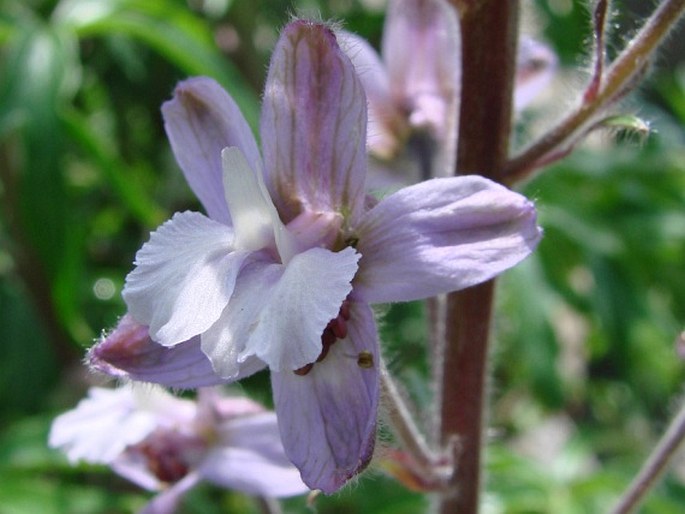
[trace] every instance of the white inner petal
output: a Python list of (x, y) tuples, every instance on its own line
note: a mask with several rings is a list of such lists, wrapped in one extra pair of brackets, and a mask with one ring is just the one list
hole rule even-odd
[(263, 291), (255, 290), (265, 300), (257, 315), (253, 318), (249, 330), (242, 339), (246, 341), (239, 360), (254, 354), (273, 370), (282, 371), (292, 371), (316, 360), (321, 351), (321, 335), (328, 322), (337, 316), (342, 302), (352, 289), (351, 282), (358, 268), (357, 264), (361, 256), (349, 247), (336, 253), (318, 247), (295, 255), (277, 282), (273, 283), (267, 297)]
[(236, 248), (252, 251), (266, 248), (275, 244), (284, 263), (288, 261), (294, 255), (296, 245), (294, 239), (289, 233), (281, 221), (263, 181), (260, 170), (252, 170), (241, 151), (236, 147), (229, 147), (222, 150), (223, 177), (225, 198), (234, 224)]
[(258, 182), (258, 175), (249, 166), (242, 152), (236, 146), (222, 150), (224, 194), (234, 225), (236, 247), (246, 250), (256, 250), (267, 247), (274, 239), (274, 208), (268, 195), (265, 196)]
[(123, 296), (130, 314), (138, 323), (149, 326), (150, 335), (154, 341), (165, 346), (174, 346), (202, 333), (215, 323), (232, 295), (235, 281), (248, 252), (234, 250), (232, 229), (197, 213), (186, 212), (177, 214), (151, 234), (150, 240), (136, 253), (136, 268), (127, 276)]

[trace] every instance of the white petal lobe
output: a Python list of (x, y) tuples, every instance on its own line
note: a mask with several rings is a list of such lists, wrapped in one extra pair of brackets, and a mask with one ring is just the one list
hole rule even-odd
[(219, 321), (202, 336), (202, 349), (212, 362), (215, 372), (230, 380), (238, 374), (241, 363), (256, 356), (273, 370), (292, 371), (316, 360), (322, 349), (321, 336), (328, 322), (337, 316), (342, 303), (352, 289), (351, 282), (356, 272), (360, 256), (352, 247), (336, 253), (319, 247), (295, 255), (287, 266), (254, 260), (246, 265), (241, 273), (234, 295)]
[(314, 248), (295, 256), (287, 266), (283, 275), (272, 291), (270, 299), (261, 312), (257, 323), (248, 341), (244, 356), (254, 354), (269, 365), (272, 370), (283, 371), (296, 369), (316, 360), (321, 351), (321, 335), (328, 322), (337, 316), (342, 302), (352, 290), (351, 281), (357, 270), (357, 262), (361, 256), (349, 247), (337, 254), (321, 248)]
[(173, 346), (205, 331), (217, 320), (232, 294), (237, 275), (248, 252), (233, 252), (233, 234), (230, 228), (197, 213), (185, 212), (177, 214), (154, 232), (149, 240), (136, 255), (136, 267), (127, 277), (123, 297), (133, 318), (141, 324), (148, 325), (151, 338), (164, 346)]
[(259, 170), (252, 170), (241, 151), (235, 146), (222, 150), (223, 178), (226, 201), (233, 221), (236, 238), (236, 247), (247, 250), (257, 250), (266, 247), (274, 241), (274, 223), (279, 220), (275, 208), (259, 176)]

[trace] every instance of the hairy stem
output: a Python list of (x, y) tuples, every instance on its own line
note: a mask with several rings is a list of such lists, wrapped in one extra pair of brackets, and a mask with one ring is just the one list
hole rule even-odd
[(633, 480), (626, 491), (612, 511), (612, 514), (627, 514), (634, 511), (665, 470), (670, 461), (685, 438), (685, 403), (683, 403), (678, 413), (661, 439), (642, 467), (638, 474)]
[[(460, 119), (469, 121), (460, 124), (457, 161), (457, 174), (477, 173), (496, 180), (501, 179), (501, 170), (507, 158), (511, 122), (513, 81), (517, 44), (518, 0), (451, 0), (460, 13), (462, 41), (462, 98), (469, 100), (461, 102)], [(442, 381), (440, 399), (440, 431), (442, 443), (448, 445), (458, 438), (455, 448), (456, 470), (451, 479), (449, 488), (457, 494), (446, 494), (440, 499), (439, 511), (443, 514), (472, 514), (478, 511), (481, 484), (482, 436), (484, 431), (489, 332), (495, 282), (490, 282), (448, 295), (444, 357), (442, 361)]]
[(583, 98), (584, 101), (589, 101), (596, 96), (600, 88), (604, 72), (605, 56), (605, 32), (609, 7), (609, 0), (598, 0), (595, 8), (593, 17), (594, 21), (595, 61), (593, 74), (589, 84), (585, 91)]
[(478, 511), (481, 484), (482, 436), (484, 432), (488, 362), (488, 348), (490, 321), (494, 291), (494, 280), (484, 284), (450, 295), (448, 301), (447, 345), (443, 362), (443, 386), (441, 402), (441, 433), (443, 445), (448, 446), (456, 439), (458, 444), (452, 445), (456, 453), (453, 457), (455, 464), (455, 471), (449, 489), (452, 493), (443, 497), (439, 512), (443, 514), (464, 513), (472, 514)]
[(444, 353), (445, 341), (445, 325), (446, 307), (447, 295), (440, 295), (440, 296), (427, 299), (425, 307), (427, 316), (428, 328), (429, 357), (432, 381), (431, 386), (431, 391), (433, 395), (433, 402), (431, 420), (432, 421), (428, 427), (428, 440), (430, 445), (435, 448), (440, 445), (441, 439), (439, 421), (440, 418), (439, 411), (441, 403), (442, 368), (442, 361)]
[(416, 425), (410, 412), (395, 383), (382, 362), (381, 367), (381, 382), (382, 394), (390, 423), (393, 431), (400, 443), (412, 456), (416, 463), (426, 470), (430, 471), (437, 461), (437, 457), (428, 446), (422, 433)]
[[(685, 9), (685, 0), (665, 0), (653, 14), (634, 38), (614, 61), (596, 87), (590, 86), (593, 91), (591, 95), (585, 94), (579, 103), (579, 107), (571, 112), (537, 141), (507, 163), (503, 172), (503, 182), (512, 183), (525, 177), (537, 168), (551, 161), (554, 155), (563, 156), (582, 130), (590, 124), (598, 114), (637, 83), (636, 78), (645, 71), (655, 51), (675, 25)], [(594, 76), (593, 81), (599, 78)]]

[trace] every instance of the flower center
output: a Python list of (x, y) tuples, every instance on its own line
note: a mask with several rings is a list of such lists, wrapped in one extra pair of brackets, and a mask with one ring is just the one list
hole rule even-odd
[(325, 328), (321, 336), (322, 348), (321, 352), (315, 362), (309, 363), (298, 369), (294, 370), (294, 373), (301, 376), (307, 375), (316, 363), (323, 361), (326, 357), (331, 347), (340, 339), (344, 339), (348, 334), (347, 323), (351, 316), (349, 299), (342, 302), (338, 316), (330, 321)]
[(175, 483), (187, 475), (195, 455), (205, 450), (205, 444), (198, 438), (173, 431), (164, 431), (158, 430), (132, 449), (145, 459), (148, 470), (159, 480), (166, 483)]
[(314, 212), (305, 210), (287, 224), (287, 228), (290, 234), (295, 238), (298, 251), (304, 251), (310, 248), (318, 247), (330, 249), (334, 248), (336, 240), (338, 240), (343, 222), (343, 218), (341, 214), (337, 212)]

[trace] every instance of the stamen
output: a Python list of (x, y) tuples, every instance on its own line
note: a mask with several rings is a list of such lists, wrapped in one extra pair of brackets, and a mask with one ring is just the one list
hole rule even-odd
[(347, 335), (347, 328), (346, 321), (340, 317), (338, 317), (330, 322), (327, 328), (331, 330), (335, 337), (339, 339), (344, 339)]
[(324, 330), (321, 337), (322, 345), (323, 349), (329, 347), (337, 341), (337, 337), (330, 327), (330, 323)]
[(304, 366), (293, 371), (296, 375), (300, 376), (304, 376), (308, 374), (310, 372), (314, 365), (314, 363), (309, 363)]
[(321, 362), (325, 358), (328, 353), (330, 348), (337, 340), (336, 336), (332, 330), (328, 326), (324, 331), (322, 338), (322, 350), (316, 362)]
[(349, 300), (344, 300), (341, 305), (340, 311), (339, 313), (339, 317), (342, 317), (345, 321), (349, 321), (351, 314), (351, 309)]
[(296, 375), (303, 376), (307, 375), (311, 370), (315, 363), (323, 361), (328, 354), (331, 347), (334, 344), (340, 339), (345, 339), (348, 334), (347, 321), (349, 321), (351, 314), (350, 304), (348, 300), (344, 300), (341, 305), (340, 310), (337, 317), (331, 320), (327, 325), (322, 334), (321, 339), (322, 349), (320, 354), (315, 361), (293, 371)]

